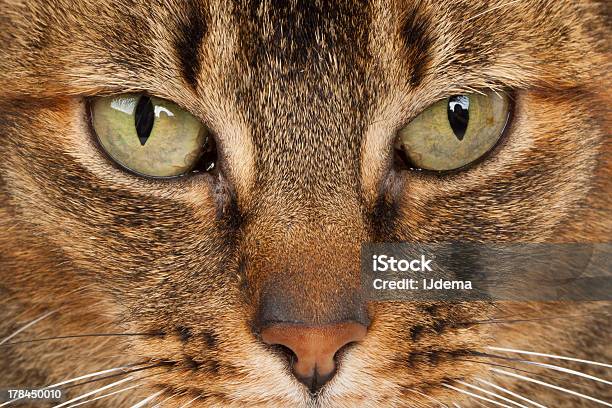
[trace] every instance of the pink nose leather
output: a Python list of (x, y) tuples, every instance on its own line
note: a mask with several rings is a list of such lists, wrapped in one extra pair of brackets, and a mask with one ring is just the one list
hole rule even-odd
[(306, 385), (312, 390), (320, 387), (332, 378), (335, 373), (335, 363), (334, 356), (342, 347), (350, 343), (360, 341), (366, 336), (367, 330), (366, 326), (353, 322), (346, 322), (322, 326), (308, 326), (280, 323), (269, 326), (261, 331), (262, 340), (266, 343), (272, 345), (281, 345), (291, 350), (295, 355), (296, 359), (293, 363), (293, 372), (297, 379)]

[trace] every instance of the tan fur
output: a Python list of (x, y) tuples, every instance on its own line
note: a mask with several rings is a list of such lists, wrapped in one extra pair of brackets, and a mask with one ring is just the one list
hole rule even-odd
[[(532, 350), (611, 363), (609, 303), (510, 303), (423, 304), (394, 302), (361, 304), (353, 297), (359, 285), (359, 245), (365, 241), (606, 242), (611, 234), (609, 6), (607, 2), (558, 0), (310, 2), (140, 1), (0, 0), (0, 340), (48, 311), (56, 312), (18, 335), (12, 341), (97, 333), (165, 333), (161, 336), (118, 336), (52, 340), (0, 347), (0, 387), (38, 387), (125, 364), (167, 362), (162, 366), (137, 372), (140, 388), (89, 404), (101, 407), (129, 406), (162, 389), (165, 407), (177, 407), (198, 396), (192, 407), (260, 406), (365, 407), (428, 407), (436, 401), (468, 407), (478, 403), (440, 385), (482, 376), (551, 407), (591, 406), (589, 402), (555, 391), (490, 375), (488, 363), (510, 365), (609, 402), (610, 386), (534, 367), (471, 356), (488, 345)], [(220, 172), (172, 180), (152, 180), (130, 175), (112, 164), (97, 148), (88, 119), (86, 97), (142, 90), (182, 105), (215, 132), (220, 152)], [(391, 148), (397, 129), (437, 100), (453, 94), (488, 89), (510, 92), (516, 103), (512, 122), (503, 142), (483, 161), (465, 171), (442, 176), (393, 170)], [(282, 355), (261, 342), (256, 329), (258, 316), (268, 293), (285, 293), (290, 311), (313, 323), (333, 322), (366, 305), (371, 327), (365, 340), (342, 354), (337, 375), (315, 399), (292, 377)], [(76, 397), (122, 377), (66, 389), (68, 397)], [(608, 379), (603, 368), (566, 365)], [(495, 319), (552, 319), (486, 324), (474, 322)], [(200, 62), (187, 65), (182, 51), (192, 52)], [(200, 42), (190, 42), (199, 31), (204, 33)]]

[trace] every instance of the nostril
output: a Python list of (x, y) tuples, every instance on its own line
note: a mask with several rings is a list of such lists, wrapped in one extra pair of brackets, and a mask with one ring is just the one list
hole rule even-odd
[(281, 356), (286, 359), (289, 364), (290, 367), (292, 367), (294, 363), (297, 359), (297, 357), (293, 351), (288, 347), (280, 344), (272, 344), (274, 345), (270, 345), (271, 349)]
[(359, 341), (365, 337), (367, 330), (366, 326), (353, 322), (346, 322), (337, 324), (322, 326), (307, 326), (292, 324), (275, 324), (264, 328), (261, 332), (261, 337), (264, 342), (277, 348), (287, 355), (295, 377), (309, 388), (311, 392), (315, 392), (332, 378), (336, 372), (336, 359), (349, 345)]
[(291, 371), (295, 378), (307, 387), (311, 393), (315, 393), (327, 382), (332, 378), (335, 373), (335, 370), (327, 375), (322, 376), (318, 374), (316, 370), (313, 375), (304, 377), (295, 371), (295, 364), (298, 359), (297, 355), (289, 348), (285, 346), (276, 344), (278, 345), (271, 345), (272, 349), (282, 356), (286, 360)]
[(321, 375), (316, 372), (313, 376), (307, 377), (303, 377), (295, 376), (301, 383), (305, 385), (312, 394), (316, 394), (335, 374), (335, 370), (327, 375)]
[(340, 361), (342, 357), (350, 348), (358, 343), (357, 341), (353, 341), (347, 343), (340, 348), (334, 355), (334, 361), (338, 362), (339, 361)]

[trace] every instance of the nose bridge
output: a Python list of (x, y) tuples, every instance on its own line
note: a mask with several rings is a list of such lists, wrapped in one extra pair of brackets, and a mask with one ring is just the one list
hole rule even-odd
[(265, 140), (255, 140), (255, 161), (257, 184), (277, 198), (281, 196), (297, 199), (318, 201), (327, 199), (331, 195), (339, 195), (351, 198), (358, 194), (357, 187), (360, 183), (360, 155), (361, 131), (350, 125), (350, 118), (344, 120), (334, 117), (323, 118), (319, 116), (305, 119), (305, 123), (293, 124), (282, 130), (276, 129), (267, 132)]
[(359, 111), (366, 108), (355, 104), (364, 104), (360, 97), (346, 90), (343, 84), (337, 84), (327, 78), (316, 76), (307, 79), (300, 76), (279, 84), (271, 84), (264, 94), (257, 98), (261, 103), (253, 113), (251, 138), (254, 148), (255, 164), (259, 184), (289, 194), (308, 194), (328, 192), (332, 190), (352, 189), (358, 182), (360, 159), (360, 147), (367, 123)]
[(352, 242), (340, 242), (323, 234), (319, 235), (308, 232), (301, 231), (308, 239), (294, 240), (288, 236), (284, 242), (279, 242), (276, 251), (266, 257), (265, 271), (261, 274), (259, 318), (264, 323), (274, 321), (279, 322), (299, 322), (309, 324), (328, 324), (333, 322), (353, 320), (365, 323), (366, 319), (359, 282), (359, 246), (356, 240)]
[(276, 206), (277, 212), (270, 208), (256, 220), (258, 229), (249, 233), (252, 252), (247, 274), (258, 303), (258, 323), (263, 326), (271, 322), (286, 322), (310, 324), (327, 324), (345, 321), (357, 321), (366, 324), (367, 320), (360, 285), (359, 261), (360, 257), (360, 245), (364, 238), (364, 230), (357, 205), (348, 200), (342, 205), (338, 202), (320, 206), (316, 212), (309, 210), (308, 204), (304, 202), (300, 205)]

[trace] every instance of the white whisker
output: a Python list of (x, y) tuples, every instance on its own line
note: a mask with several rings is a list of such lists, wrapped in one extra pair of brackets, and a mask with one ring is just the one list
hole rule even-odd
[(152, 408), (158, 408), (162, 407), (162, 404), (171, 399), (172, 398), (173, 398), (177, 395), (170, 395), (170, 396), (161, 401), (153, 406)]
[(594, 376), (590, 375), (574, 370), (554, 365), (543, 363), (531, 361), (522, 360), (522, 362), (533, 365), (545, 367), (553, 370), (566, 373), (585, 378), (610, 385), (612, 385), (612, 382), (606, 380), (599, 377)]
[(506, 408), (514, 408), (510, 406), (485, 397), (478, 394), (473, 393), (469, 391), (465, 390), (446, 384), (441, 384), (444, 386), (450, 389), (452, 389), (456, 391), (470, 396), (474, 398), (480, 399), (491, 403), (495, 405), (500, 406)]
[(180, 407), (178, 408), (185, 408), (192, 404), (194, 402), (201, 397), (199, 396), (197, 396), (197, 397), (189, 401)]
[(530, 355), (550, 358), (571, 361), (600, 366), (608, 368), (612, 368), (612, 365), (604, 363), (588, 360), (579, 359), (570, 357), (561, 356), (549, 354), (534, 352), (522, 350), (506, 348), (496, 347), (486, 347), (492, 350), (520, 354)]
[(529, 403), (539, 408), (549, 408), (529, 399), (509, 390), (488, 381), (478, 378), (475, 379), (480, 382), (481, 382), (501, 391), (513, 396), (514, 397), (520, 399)]
[(534, 383), (550, 388), (570, 394), (575, 396), (595, 402), (603, 405), (612, 407), (612, 404), (606, 402), (584, 394), (579, 393), (575, 391), (564, 388), (551, 384), (520, 375), (516, 374), (493, 368), (491, 371), (504, 375), (509, 376), (526, 381)]
[(515, 0), (493, 7), (490, 8), (485, 11), (475, 15), (467, 19), (466, 21), (469, 21), (477, 18), (483, 15), (493, 11), (500, 8), (506, 7), (521, 0)]
[[(130, 366), (125, 366), (123, 367), (118, 367), (84, 375), (67, 380), (54, 384), (47, 386), (42, 388), (42, 390), (52, 389), (70, 383), (75, 382), (79, 380), (94, 377), (100, 375), (122, 370), (130, 368)], [(0, 404), (0, 408), (11, 404), (16, 401), (23, 399), (24, 397), (16, 398)]]
[(6, 402), (5, 402), (1, 404), (0, 403), (0, 407), (6, 406), (12, 404), (12, 403), (20, 400), (24, 398), (24, 397), (20, 398), (15, 398)]
[(141, 384), (137, 384), (132, 386), (128, 387), (106, 394), (84, 401), (68, 406), (67, 408), (71, 408), (79, 406), (87, 403), (106, 398), (110, 396), (124, 392), (137, 387)]
[(501, 399), (501, 400), (522, 408), (530, 408), (526, 406), (517, 402), (486, 389), (461, 381), (457, 381), (457, 383), (461, 384), (469, 388), (475, 389), (484, 393), (495, 397), (496, 398)]
[(68, 405), (76, 401), (78, 401), (87, 397), (98, 393), (105, 390), (116, 386), (127, 381), (133, 380), (135, 377), (131, 376), (112, 383), (82, 395), (60, 404), (54, 406), (53, 408), (60, 408)]
[(150, 401), (154, 399), (164, 392), (162, 391), (160, 391), (144, 399), (131, 407), (132, 408), (140, 408), (147, 404)]
[(56, 388), (63, 385), (78, 381), (80, 380), (89, 378), (118, 371), (121, 371), (135, 367), (133, 366), (123, 366), (121, 367), (113, 368), (100, 371), (84, 375), (67, 380), (44, 387), (43, 390), (49, 389)]
[(18, 329), (14, 332), (0, 341), (0, 345), (4, 344), (5, 343), (9, 340), (14, 337), (21, 332), (51, 315), (55, 313), (55, 311), (51, 311), (41, 316), (30, 322)]

